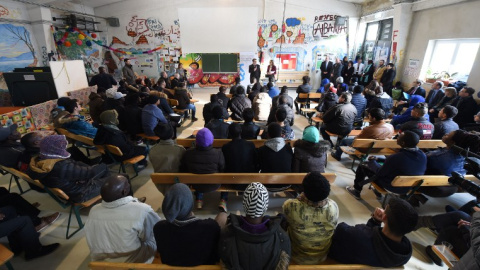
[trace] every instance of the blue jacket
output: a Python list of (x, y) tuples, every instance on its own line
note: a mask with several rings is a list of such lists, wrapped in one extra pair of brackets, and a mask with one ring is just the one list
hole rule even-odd
[[(404, 113), (400, 115), (394, 116), (391, 122), (391, 124), (395, 127), (411, 120), (411, 110), (412, 112), (414, 106), (418, 103), (425, 102), (425, 98), (419, 95), (412, 95), (409, 102), (409, 106), (405, 112)], [(424, 117), (425, 117), (427, 121), (429, 121), (429, 117), (427, 113)]]
[(97, 132), (97, 128), (96, 128), (91, 124), (90, 123), (85, 121), (83, 116), (78, 116), (80, 119), (78, 121), (74, 121), (63, 124), (62, 127), (66, 129), (70, 132), (79, 135), (85, 136), (90, 138), (94, 138)]
[(324, 93), (325, 91), (324, 86), (329, 83), (330, 83), (330, 80), (328, 79), (324, 79), (321, 81), (321, 85), (320, 88), (315, 92), (320, 93)]
[(275, 87), (270, 88), (268, 92), (268, 93), (271, 98), (275, 98), (274, 97), (279, 95), (280, 94), (280, 90), (274, 86)]
[(434, 124), (434, 132), (432, 138), (433, 139), (442, 139), (443, 136), (453, 131), (455, 131), (459, 129), (458, 123), (454, 122), (451, 118), (449, 119), (442, 120)]
[(427, 169), (425, 174), (432, 175), (444, 175), (451, 176), (451, 172), (456, 172), (462, 175), (466, 174), (464, 167), (465, 158), (457, 153), (450, 149), (442, 148), (427, 153)]
[(363, 117), (363, 112), (364, 112), (366, 108), (367, 102), (366, 98), (360, 93), (354, 93), (352, 96), (352, 98), (351, 103), (355, 106), (357, 110), (357, 114), (355, 118), (355, 122), (362, 121)]
[(408, 192), (409, 188), (404, 188), (394, 187), (390, 184), (396, 176), (409, 176), (424, 175), (425, 171), (426, 171), (427, 161), (426, 155), (419, 149), (412, 150), (402, 149), (397, 153), (387, 157), (383, 166), (379, 170), (376, 175), (375, 182), (382, 187), (390, 191), (395, 193), (404, 194)]
[(154, 129), (157, 126), (159, 122), (163, 123), (167, 123), (167, 121), (162, 112), (155, 104), (146, 104), (142, 110), (142, 127), (145, 134), (149, 136), (155, 136)]
[[(403, 265), (407, 263), (411, 257), (413, 249), (408, 238), (404, 236), (400, 244), (396, 244), (391, 240), (386, 238), (381, 231), (380, 224), (376, 223), (372, 218), (365, 224), (360, 224), (351, 226), (343, 222), (336, 227), (332, 240), (332, 244), (328, 256), (340, 263), (347, 264), (363, 264), (378, 267), (394, 267)], [(402, 252), (394, 252), (390, 245), (401, 246)]]

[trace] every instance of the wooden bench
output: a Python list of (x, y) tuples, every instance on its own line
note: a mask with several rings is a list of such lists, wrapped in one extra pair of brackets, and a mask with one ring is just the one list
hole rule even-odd
[[(395, 177), (391, 184), (394, 187), (403, 187), (410, 188), (406, 195), (406, 199), (410, 198), (414, 194), (415, 194), (420, 187), (434, 187), (451, 186), (448, 180), (451, 176), (439, 175), (421, 175), (417, 176), (399, 176)], [(398, 194), (389, 191), (381, 187), (372, 181), (371, 185), (375, 190), (385, 196), (382, 206), (384, 207), (386, 202), (389, 195), (398, 196)], [(478, 185), (480, 182), (474, 175), (465, 175), (464, 178), (468, 180), (477, 182)]]
[(304, 76), (309, 76), (309, 71), (293, 71), (279, 70), (277, 73), (277, 83), (276, 83), (279, 87), (284, 85), (288, 87), (297, 87), (303, 83), (303, 81), (302, 80)]
[(2, 244), (0, 244), (0, 265), (3, 265), (4, 263), (8, 270), (13, 270), (13, 267), (10, 261), (13, 258), (14, 254), (13, 252), (12, 252)]
[(158, 136), (149, 136), (143, 133), (139, 133), (141, 134), (136, 134), (136, 136), (141, 137), (144, 141), (148, 151), (150, 150), (150, 145), (153, 145), (157, 143), (160, 139)]
[[(81, 142), (82, 144), (90, 146), (95, 147), (95, 144), (93, 142), (93, 138), (88, 137), (81, 135), (79, 135), (72, 133), (65, 129), (61, 128), (57, 128), (56, 131), (57, 133), (61, 135), (65, 135), (65, 136), (73, 141)], [(89, 150), (91, 149), (87, 147), (85, 147), (88, 156), (90, 156)]]
[[(351, 169), (353, 170), (355, 162), (358, 159), (361, 163), (365, 161), (370, 154), (381, 155), (391, 155), (396, 153), (398, 149), (402, 147), (398, 145), (396, 140), (392, 139), (388, 140), (362, 139), (355, 139), (351, 146), (341, 146), (342, 151), (346, 154), (353, 158)], [(420, 140), (417, 146), (420, 149), (435, 149), (439, 147), (446, 147), (445, 143), (440, 140)], [(360, 130), (353, 130), (356, 131), (362, 131)]]
[[(168, 184), (183, 183), (188, 185), (201, 184), (220, 184), (224, 185), (241, 184), (249, 184), (253, 182), (259, 182), (263, 184), (297, 185), (301, 185), (306, 173), (224, 173), (204, 174), (182, 173), (152, 173), (151, 177), (153, 184)], [(331, 184), (335, 181), (336, 175), (335, 173), (322, 173)], [(225, 192), (236, 192), (239, 190), (233, 190), (227, 186), (222, 186), (216, 191)], [(292, 189), (288, 189), (289, 192)]]
[[(2, 166), (1, 169), (6, 171), (11, 174), (18, 179), (22, 179), (45, 190), (63, 209), (70, 207), (70, 211), (67, 228), (66, 235), (67, 240), (70, 238), (84, 227), (80, 214), (80, 209), (89, 207), (100, 201), (101, 199), (100, 195), (93, 198), (88, 201), (81, 203), (77, 203), (70, 200), (69, 196), (64, 193), (61, 189), (55, 188), (50, 188), (45, 186), (38, 180), (34, 180), (24, 173), (15, 169)], [(79, 227), (79, 228), (69, 235), (70, 226), (71, 222), (71, 218), (73, 213), (75, 214)]]
[[(190, 270), (219, 270), (224, 269), (219, 265), (203, 265), (192, 267), (176, 267), (163, 264), (153, 264), (131, 263), (121, 263), (99, 262), (90, 262), (88, 267), (92, 270), (159, 270)], [(291, 265), (287, 268), (290, 270), (354, 270), (377, 269), (404, 269), (404, 266), (392, 268), (379, 268), (365, 265), (353, 264), (325, 264), (323, 265)]]
[(147, 157), (144, 156), (146, 155), (139, 155), (122, 161), (120, 159), (123, 155), (122, 151), (117, 146), (111, 145), (96, 145), (97, 150), (102, 154), (106, 154), (114, 161), (114, 165), (119, 165), (119, 169), (118, 172), (123, 171), (121, 172), (126, 173), (126, 169), (125, 165), (132, 165), (133, 168), (135, 173), (135, 176), (131, 177), (130, 179), (137, 177), (139, 172), (138, 167), (138, 163)]
[[(187, 138), (185, 139), (178, 139), (176, 140), (177, 144), (182, 146), (185, 148), (195, 147), (195, 139), (191, 138)], [(214, 139), (212, 146), (215, 148), (220, 148), (227, 143), (231, 141), (231, 139)], [(256, 140), (248, 140), (252, 142), (253, 142), (256, 148), (258, 148), (264, 145), (266, 141), (265, 139), (258, 139)], [(285, 142), (290, 144), (293, 148), (294, 142), (297, 140), (290, 140)]]
[(316, 100), (320, 100), (321, 96), (322, 98), (322, 93), (318, 93), (314, 92), (315, 93), (309, 93), (308, 97), (309, 99), (309, 105), (312, 104), (319, 104), (319, 101)]

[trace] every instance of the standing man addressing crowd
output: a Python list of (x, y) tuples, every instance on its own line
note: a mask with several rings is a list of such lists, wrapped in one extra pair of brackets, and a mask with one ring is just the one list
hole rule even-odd
[(112, 88), (113, 85), (117, 85), (117, 81), (113, 78), (113, 76), (105, 72), (105, 68), (102, 66), (98, 68), (99, 74), (96, 75), (92, 77), (89, 83), (89, 86), (92, 86), (97, 85), (98, 87), (97, 93), (101, 92), (105, 92), (108, 89)]
[(135, 84), (136, 75), (132, 68), (132, 66), (129, 59), (124, 59), (125, 65), (123, 68), (122, 73), (123, 71), (123, 75), (128, 84), (131, 85)]
[(256, 78), (257, 82), (260, 81), (260, 77), (261, 71), (260, 66), (261, 65), (257, 64), (257, 59), (253, 58), (255, 59), (252, 59), (252, 63), (249, 67), (250, 79), (250, 83), (253, 83), (253, 79)]

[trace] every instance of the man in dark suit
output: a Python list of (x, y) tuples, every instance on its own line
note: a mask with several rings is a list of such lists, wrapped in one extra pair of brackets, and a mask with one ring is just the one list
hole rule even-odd
[(261, 65), (257, 64), (257, 59), (253, 59), (252, 62), (252, 63), (249, 67), (250, 79), (250, 83), (253, 83), (253, 78), (256, 78), (258, 83), (259, 80), (260, 82), (260, 75), (261, 73), (260, 66)]
[(323, 61), (320, 67), (322, 73), (321, 74), (322, 81), (324, 79), (330, 79), (332, 73), (333, 67), (333, 63), (329, 61), (329, 57), (328, 54), (325, 58), (325, 61)]
[(473, 96), (475, 92), (474, 88), (468, 87), (464, 87), (459, 93), (457, 99), (453, 101), (452, 105), (458, 109), (458, 113), (453, 119), (459, 126), (462, 130), (468, 124), (474, 123), (474, 116), (478, 111), (478, 106)]
[(426, 90), (425, 89), (421, 87), (422, 82), (420, 79), (416, 79), (412, 84), (412, 87), (408, 92), (409, 95), (419, 95), (425, 98), (426, 94)]
[(426, 104), (427, 102), (429, 108), (431, 108), (434, 106), (443, 98), (445, 94), (443, 88), (442, 90), (443, 86), (444, 86), (442, 81), (436, 81), (433, 85), (426, 98)]

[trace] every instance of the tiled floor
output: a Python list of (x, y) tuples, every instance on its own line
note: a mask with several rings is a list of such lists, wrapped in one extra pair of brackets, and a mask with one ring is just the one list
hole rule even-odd
[[(63, 209), (46, 194), (31, 191), (23, 195), (28, 201), (41, 203), (42, 216), (57, 211), (62, 213), (61, 217), (51, 226), (41, 233), (41, 242), (45, 244), (57, 242), (61, 243), (61, 248), (48, 256), (37, 259), (31, 262), (25, 262), (22, 256), (13, 258), (12, 263), (15, 269), (88, 269), (88, 264), (90, 260), (88, 247), (82, 230), (70, 240), (65, 239), (66, 226), (68, 221), (68, 209)], [(372, 211), (380, 205), (371, 191), (365, 189), (362, 194), (364, 200), (358, 201), (346, 193), (345, 186), (352, 184), (354, 175), (350, 168), (351, 160), (345, 156), (340, 163), (329, 156), (327, 172), (335, 172), (338, 176), (333, 185), (330, 198), (336, 201), (340, 210), (340, 221), (350, 224), (363, 223), (367, 221)], [(434, 235), (425, 228), (408, 235), (414, 247), (414, 253), (412, 258), (406, 266), (405, 269), (442, 269), (433, 264), (424, 252), (424, 246), (434, 243)], [(149, 176), (152, 172), (152, 166), (148, 166), (139, 176), (131, 181), (137, 197), (146, 196), (149, 204), (161, 215), (161, 204), (164, 196), (155, 187), (150, 180)], [(203, 89), (195, 88), (193, 98), (201, 100), (196, 104), (199, 121), (192, 123), (188, 119), (179, 130), (179, 138), (184, 138), (192, 134), (193, 130), (203, 128), (203, 123), (201, 115), (203, 105), (209, 101), (210, 94), (216, 92), (217, 88)], [(458, 206), (474, 198), (465, 194), (456, 194), (446, 199), (440, 199), (430, 198), (427, 204), (417, 209), (421, 215), (443, 213), (443, 209), (446, 204)], [(214, 217), (217, 213), (218, 193), (205, 194), (206, 205), (202, 211), (196, 211), (196, 215), (203, 218)], [(274, 215), (281, 211), (281, 207), (286, 195), (282, 194), (271, 195), (268, 213)], [(231, 194), (228, 207), (230, 212), (240, 214), (242, 210), (241, 198)], [(294, 131), (295, 130), (297, 140), (301, 138), (303, 128), (309, 124), (303, 116), (296, 115)], [(9, 176), (1, 176), (0, 181), (2, 186), (8, 187)], [(83, 219), (86, 220), (88, 213), (88, 209), (82, 211)], [(6, 243), (8, 239), (2, 238), (0, 242)], [(294, 97), (295, 93), (292, 89), (289, 94)], [(12, 191), (17, 192), (17, 187), (13, 186)], [(0, 269), (5, 269), (5, 266), (0, 266)], [(25, 182), (21, 185), (26, 187)]]

